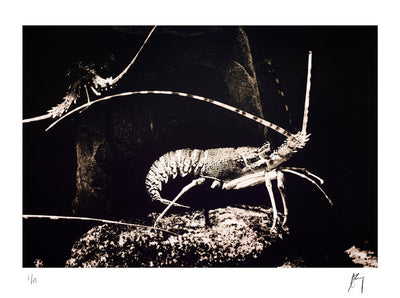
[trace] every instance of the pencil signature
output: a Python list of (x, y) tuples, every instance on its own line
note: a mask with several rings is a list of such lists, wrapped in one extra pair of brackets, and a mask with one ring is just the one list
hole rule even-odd
[(361, 280), (361, 293), (363, 293), (364, 279), (363, 275), (362, 277), (360, 276), (359, 278), (359, 273), (353, 273), (351, 280), (350, 285), (348, 289), (348, 292), (353, 288), (356, 286), (357, 281)]

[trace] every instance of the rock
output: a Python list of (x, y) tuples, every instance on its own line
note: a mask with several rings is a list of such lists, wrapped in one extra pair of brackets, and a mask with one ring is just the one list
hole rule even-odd
[(362, 267), (371, 267), (376, 268), (378, 267), (377, 258), (375, 255), (375, 253), (369, 250), (362, 250), (358, 248), (353, 245), (353, 246), (345, 251), (345, 253), (349, 256), (353, 263), (358, 265), (362, 265)]
[(238, 266), (244, 266), (260, 258), (268, 258), (268, 248), (278, 243), (288, 233), (288, 229), (281, 226), (281, 214), (279, 214), (276, 231), (271, 233), (270, 228), (272, 224), (272, 209), (267, 210), (259, 207), (240, 206), (214, 209), (209, 212), (211, 227), (205, 226), (204, 214), (200, 211), (189, 212), (182, 214), (175, 214), (162, 218), (160, 222), (161, 227), (170, 231), (106, 224), (94, 227), (75, 243), (71, 251), (71, 257), (66, 263), (66, 267), (183, 267)]

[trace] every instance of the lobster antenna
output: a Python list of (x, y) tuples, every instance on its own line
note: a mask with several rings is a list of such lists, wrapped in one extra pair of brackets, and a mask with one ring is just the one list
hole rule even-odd
[(147, 37), (134, 57), (128, 65), (116, 78), (112, 80), (111, 84), (110, 84), (111, 86), (118, 82), (128, 71), (131, 66), (132, 66), (143, 49), (146, 44), (153, 33), (157, 26), (155, 24), (151, 30)]
[[(276, 92), (279, 96), (284, 106), (285, 112), (287, 113), (288, 119), (289, 124), (291, 128), (294, 128), (292, 113), (290, 111), (287, 103), (287, 99), (284, 92), (281, 84), (277, 74), (275, 70), (272, 66), (272, 59), (267, 58), (265, 61), (266, 69), (267, 67), (267, 72), (272, 76), (272, 80), (273, 84), (277, 90), (276, 91)], [(293, 129), (291, 130), (295, 130), (297, 129)]]
[(304, 109), (303, 121), (302, 130), (302, 134), (306, 134), (307, 125), (308, 119), (309, 105), (310, 99), (311, 79), (312, 59), (312, 51), (309, 51), (308, 62), (307, 80), (306, 91)]
[(128, 226), (146, 229), (153, 229), (169, 233), (178, 236), (180, 235), (171, 231), (160, 228), (155, 228), (155, 227), (137, 224), (110, 220), (98, 218), (84, 217), (63, 216), (53, 215), (35, 215), (25, 214), (21, 216), (25, 219), (36, 218), (42, 219), (43, 218), (54, 220), (60, 220), (58, 219), (67, 220), (72, 220), (91, 221), (100, 222), (108, 224), (112, 224), (119, 225)]
[(224, 103), (211, 99), (196, 95), (192, 95), (187, 93), (181, 92), (167, 91), (154, 90), (150, 91), (134, 91), (121, 93), (108, 96), (89, 102), (80, 106), (69, 112), (51, 124), (46, 130), (47, 131), (55, 125), (60, 121), (70, 115), (80, 110), (98, 102), (108, 100), (112, 98), (128, 96), (139, 94), (146, 95), (150, 94), (161, 95), (173, 95), (190, 98), (209, 103), (223, 108), (245, 117), (269, 128), (274, 130), (279, 133), (287, 137), (293, 136), (292, 134), (280, 127), (272, 123), (240, 109), (236, 108)]

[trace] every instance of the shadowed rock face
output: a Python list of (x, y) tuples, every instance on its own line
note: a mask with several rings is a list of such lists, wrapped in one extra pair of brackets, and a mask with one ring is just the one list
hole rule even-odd
[(211, 228), (204, 225), (204, 215), (198, 211), (164, 217), (160, 222), (162, 227), (176, 234), (155, 230), (113, 225), (103, 225), (92, 228), (76, 242), (71, 251), (71, 258), (66, 262), (66, 267), (176, 267), (245, 266), (253, 263), (262, 257), (264, 266), (269, 262), (273, 264), (277, 262), (273, 255), (268, 256), (269, 246), (278, 244), (288, 232), (287, 228), (282, 228), (278, 219), (277, 232), (271, 234), (270, 229), (272, 222), (272, 209), (252, 208), (243, 206), (239, 208), (235, 207), (219, 208), (210, 211)]
[[(251, 125), (242, 118), (211, 105), (173, 96), (140, 95), (116, 99), (92, 107), (79, 116), (76, 136), (76, 195), (73, 201), (73, 214), (84, 216), (135, 216), (146, 214), (153, 209), (144, 190), (144, 179), (153, 161), (168, 151), (184, 148), (197, 148), (201, 149), (243, 145), (261, 145), (264, 140), (264, 129), (256, 125)], [(257, 82), (249, 44), (246, 34), (240, 27), (204, 28), (182, 28), (183, 32), (178, 28), (157, 28), (135, 64), (112, 94), (129, 90), (167, 90), (180, 91), (212, 98), (229, 104), (259, 116), (263, 116)], [(134, 40), (143, 40), (143, 32), (125, 29), (125, 33)], [(129, 61), (137, 50), (134, 46), (130, 51), (131, 55), (119, 61)]]

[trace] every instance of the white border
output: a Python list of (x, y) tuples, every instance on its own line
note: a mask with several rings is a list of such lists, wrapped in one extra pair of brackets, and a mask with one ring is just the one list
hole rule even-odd
[[(265, 297), (273, 295), (286, 296), (328, 297), (359, 296), (354, 291), (346, 293), (353, 271), (365, 276), (364, 297), (376, 297), (390, 293), (398, 293), (396, 274), (393, 270), (398, 267), (398, 223), (393, 221), (398, 217), (398, 194), (394, 188), (398, 182), (398, 131), (399, 98), (397, 89), (399, 64), (398, 11), (394, 1), (281, 1), (221, 1), (211, 0), (193, 1), (114, 1), (36, 1), (11, 1), (2, 4), (1, 49), (2, 115), (1, 119), (2, 153), (1, 198), (3, 202), (1, 220), (1, 291), (15, 297), (26, 294), (30, 297), (76, 296), (111, 297), (119, 294), (138, 297), (144, 295), (152, 297), (202, 297), (206, 296), (241, 297)], [(192, 24), (229, 25), (378, 25), (379, 35), (379, 225), (379, 269), (207, 269), (114, 269), (110, 270), (98, 269), (22, 269), (22, 221), (21, 217), (22, 207), (22, 25), (150, 25), (157, 24), (188, 25)], [(28, 274), (34, 274), (39, 282), (32, 286), (27, 282)]]

